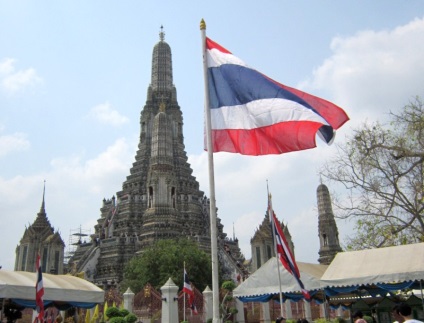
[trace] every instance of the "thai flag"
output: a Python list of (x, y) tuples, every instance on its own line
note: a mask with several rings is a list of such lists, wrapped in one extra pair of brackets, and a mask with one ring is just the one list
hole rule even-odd
[(335, 131), (350, 119), (345, 112), (339, 107), (330, 102), (279, 83), (251, 68), (224, 48), (210, 39), (206, 37), (206, 56), (208, 68), (208, 80), (209, 106), (211, 113), (211, 128), (213, 152), (223, 151), (248, 155), (255, 155), (278, 154), (307, 149), (316, 147), (316, 133), (329, 145), (334, 138)]
[(192, 289), (187, 273), (185, 269), (184, 270), (184, 279), (183, 292), (187, 294), (190, 308), (191, 309), (193, 314), (198, 314), (198, 312), (196, 307), (194, 304), (194, 292)]
[(35, 287), (36, 293), (36, 309), (38, 313), (37, 317), (35, 318), (34, 322), (43, 322), (44, 320), (44, 305), (43, 301), (44, 291), (42, 276), (42, 270), (40, 264), (40, 256), (41, 255), (37, 254), (36, 261), (36, 265), (37, 279)]
[(271, 225), (274, 232), (274, 236), (276, 241), (277, 254), (280, 261), (284, 267), (289, 273), (293, 275), (301, 289), (301, 292), (308, 301), (310, 298), (310, 294), (305, 288), (300, 278), (300, 273), (296, 263), (293, 255), (288, 245), (287, 241), (275, 214), (272, 209), (269, 210), (271, 218)]

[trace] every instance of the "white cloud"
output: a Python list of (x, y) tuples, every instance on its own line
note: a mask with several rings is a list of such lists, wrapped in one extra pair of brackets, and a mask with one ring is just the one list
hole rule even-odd
[[(63, 178), (67, 178), (67, 185), (75, 185), (76, 188), (83, 184), (86, 190), (96, 194), (105, 190), (105, 187), (113, 187), (112, 183), (114, 183), (119, 180), (123, 181), (124, 176), (129, 170), (133, 156), (132, 146), (124, 139), (118, 139), (103, 152), (94, 158), (84, 162), (81, 156), (75, 156), (68, 158), (59, 158), (52, 160), (51, 164), (55, 175), (62, 182)], [(113, 194), (116, 192), (112, 191), (109, 193)]]
[(2, 238), (2, 250), (8, 250), (2, 256), (0, 265), (7, 269), (13, 269), (15, 247), (22, 237), (25, 227), (33, 223), (40, 208), (44, 181), (46, 179), (46, 211), (51, 225), (60, 231), (67, 246), (69, 233), (80, 226), (85, 230), (94, 231), (94, 225), (99, 217), (103, 198), (109, 198), (116, 193), (128, 174), (134, 155), (134, 143), (123, 139), (118, 139), (103, 152), (91, 159), (85, 160), (83, 156), (79, 155), (57, 158), (51, 161), (51, 167), (47, 172), (29, 176), (17, 175), (8, 179), (0, 177), (0, 214), (13, 214), (13, 221), (7, 226), (0, 227), (0, 234)]
[(88, 117), (97, 121), (103, 124), (111, 125), (115, 127), (120, 126), (130, 121), (128, 118), (119, 114), (119, 112), (113, 109), (109, 102), (106, 102), (93, 107), (89, 112)]
[(6, 58), (1, 61), (0, 62), (0, 76), (3, 76), (8, 75), (13, 73), (14, 69), (14, 65), (16, 61), (15, 59), (10, 58)]
[(10, 94), (14, 94), (27, 88), (31, 88), (43, 82), (42, 78), (38, 76), (36, 71), (34, 68), (30, 68), (23, 70), (15, 70), (15, 66), (16, 60), (11, 58), (4, 58), (0, 63), (0, 86), (6, 93)]
[(0, 135), (0, 157), (6, 156), (7, 155), (13, 152), (26, 150), (30, 147), (30, 143), (28, 139), (27, 138), (26, 134), (20, 133), (13, 133), (15, 134), (7, 135)]
[(335, 37), (331, 44), (332, 56), (325, 60), (322, 65), (317, 68), (310, 79), (299, 85), (306, 90), (319, 90), (329, 94), (332, 100), (347, 110), (354, 124), (356, 120), (375, 119), (379, 118), (391, 111), (395, 111), (407, 104), (416, 95), (423, 95), (424, 73), (424, 61), (421, 56), (424, 51), (424, 18), (414, 20), (404, 26), (400, 26), (392, 30), (374, 31), (362, 31), (351, 37)]

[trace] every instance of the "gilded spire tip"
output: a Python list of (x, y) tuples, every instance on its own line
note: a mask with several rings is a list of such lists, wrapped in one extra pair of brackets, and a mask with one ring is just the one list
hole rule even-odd
[(160, 28), (161, 30), (159, 34), (160, 38), (160, 41), (164, 41), (164, 38), (165, 34), (163, 30), (163, 26), (162, 24)]
[(200, 30), (205, 30), (206, 28), (206, 24), (203, 18), (202, 17), (200, 24)]

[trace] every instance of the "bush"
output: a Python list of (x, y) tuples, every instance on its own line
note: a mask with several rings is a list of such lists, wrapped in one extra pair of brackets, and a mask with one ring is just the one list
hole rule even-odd
[(330, 323), (332, 322), (324, 318), (320, 318), (316, 320), (315, 319), (314, 323)]
[(119, 310), (120, 314), (121, 317), (125, 317), (129, 314), (131, 313), (126, 309), (121, 309)]
[(108, 321), (111, 323), (126, 323), (126, 322), (125, 318), (121, 317), (113, 317)]
[(338, 317), (336, 318), (331, 322), (336, 323), (346, 323), (346, 320), (344, 318)]
[(106, 311), (106, 315), (108, 318), (121, 317), (121, 315), (120, 310), (116, 307), (109, 307)]
[(125, 319), (126, 323), (133, 323), (137, 321), (138, 319), (136, 315), (132, 313), (129, 313), (129, 314), (125, 316)]

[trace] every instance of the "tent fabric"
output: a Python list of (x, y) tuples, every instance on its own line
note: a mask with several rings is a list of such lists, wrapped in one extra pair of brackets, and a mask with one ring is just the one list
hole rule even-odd
[[(42, 300), (46, 301), (74, 303), (103, 303), (104, 299), (104, 291), (90, 282), (74, 276), (68, 275), (55, 275), (43, 273), (44, 296)], [(0, 270), (0, 298), (5, 298), (27, 300), (35, 300), (35, 294), (36, 272), (31, 272)]]
[[(424, 243), (413, 244), (382, 248), (356, 251), (338, 253), (321, 278), (323, 287), (332, 287), (363, 286), (380, 284), (389, 284), (424, 280)], [(386, 289), (390, 286), (386, 285)]]
[[(43, 302), (45, 310), (48, 307), (53, 306), (57, 308), (62, 311), (68, 310), (69, 309), (73, 307), (81, 308), (90, 309), (96, 306), (98, 304), (97, 303), (75, 302), (70, 301), (66, 302), (61, 302), (45, 301)], [(22, 306), (26, 308), (29, 308), (36, 309), (37, 306), (35, 301), (31, 300), (25, 300), (12, 298), (11, 300), (16, 304)]]
[[(284, 269), (284, 267), (279, 263), (277, 268), (277, 257), (272, 257), (268, 261), (237, 287), (233, 290), (233, 296), (243, 301), (247, 301), (256, 297), (264, 295), (272, 295), (279, 294), (280, 290), (279, 287), (278, 268), (280, 272), (281, 284), (281, 290), (283, 294), (301, 293), (299, 286), (294, 277)], [(324, 265), (297, 262), (302, 282), (307, 290), (312, 291), (321, 289), (320, 279), (324, 272), (328, 266)]]

